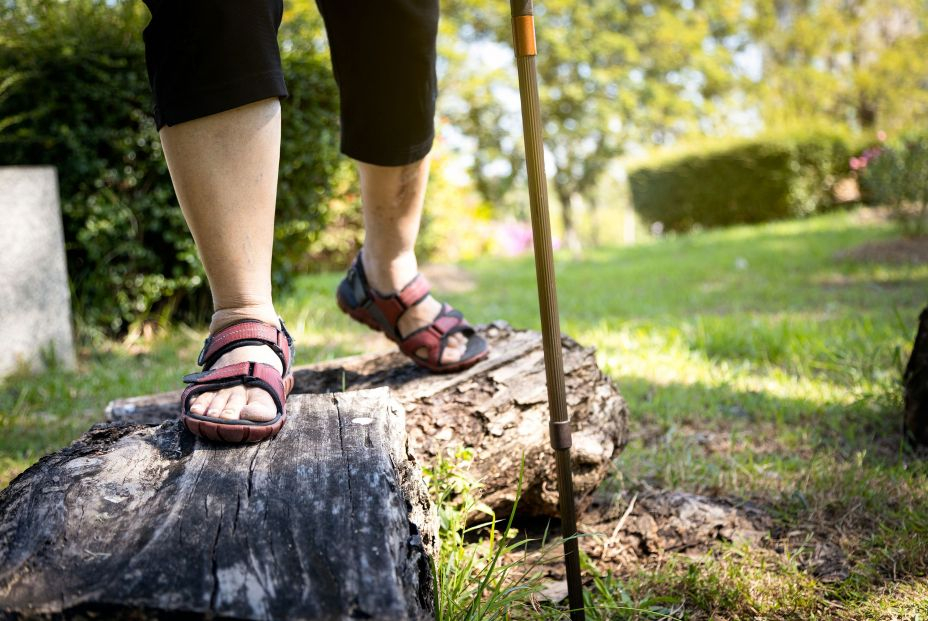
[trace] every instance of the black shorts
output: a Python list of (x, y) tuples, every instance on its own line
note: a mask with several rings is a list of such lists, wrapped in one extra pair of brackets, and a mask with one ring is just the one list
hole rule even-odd
[[(327, 31), (335, 78), (339, 88), (341, 107), (341, 151), (359, 161), (386, 166), (404, 165), (422, 159), (430, 150), (434, 136), (434, 118), (437, 83), (435, 72), (438, 0), (317, 0)], [(282, 0), (145, 0), (153, 17), (144, 32), (149, 77), (155, 100), (154, 115), (159, 129), (268, 98), (288, 96), (276, 38), (283, 11)]]

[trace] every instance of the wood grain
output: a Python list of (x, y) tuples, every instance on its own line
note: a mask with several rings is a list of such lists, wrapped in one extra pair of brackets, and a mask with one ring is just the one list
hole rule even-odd
[(6, 618), (215, 618), (346, 620), (350, 619), (415, 620), (431, 618), (433, 606), (428, 556), (435, 544), (435, 517), (415, 461), (407, 451), (403, 410), (386, 388), (341, 394), (299, 395), (289, 398), (290, 419), (276, 440), (249, 446), (221, 446), (198, 441), (173, 420), (152, 427), (117, 423), (96, 426), (72, 445), (41, 460), (0, 493), (0, 610)]

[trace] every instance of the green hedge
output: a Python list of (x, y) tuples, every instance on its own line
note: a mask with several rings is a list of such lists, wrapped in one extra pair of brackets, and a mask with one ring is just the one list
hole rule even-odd
[(921, 130), (904, 133), (883, 144), (872, 146), (857, 157), (860, 166), (858, 174), (862, 194), (868, 204), (892, 207), (894, 217), (907, 234), (920, 235), (928, 231), (928, 134)]
[[(0, 4), (0, 164), (54, 165), (58, 168), (69, 274), (76, 314), (86, 332), (117, 334), (133, 322), (161, 315), (199, 321), (208, 316), (211, 301), (196, 253), (175, 198), (150, 112), (152, 103), (145, 66), (141, 32), (150, 16), (138, 0), (107, 2), (100, 0), (30, 0)], [(275, 279), (282, 284), (284, 273), (306, 262), (304, 257), (326, 222), (327, 206), (343, 165), (338, 155), (337, 93), (326, 57), (318, 44), (320, 29), (316, 18), (290, 19), (281, 32), (284, 65), (292, 98), (285, 100)]]
[(640, 167), (630, 173), (629, 180), (634, 209), (647, 224), (661, 222), (666, 230), (687, 231), (697, 226), (714, 227), (746, 223), (755, 223), (807, 215), (832, 205), (831, 188), (836, 180), (848, 174), (851, 149), (848, 139), (840, 132), (815, 131), (797, 135), (770, 137), (716, 146)]

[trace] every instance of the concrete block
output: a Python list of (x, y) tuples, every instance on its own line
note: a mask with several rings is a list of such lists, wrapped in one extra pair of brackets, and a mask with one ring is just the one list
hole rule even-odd
[(52, 348), (59, 362), (66, 368), (73, 368), (75, 361), (69, 292), (64, 247), (64, 240), (56, 171), (54, 167), (0, 166), (0, 292), (0, 376), (6, 375), (22, 362), (36, 370), (42, 369), (41, 350)]

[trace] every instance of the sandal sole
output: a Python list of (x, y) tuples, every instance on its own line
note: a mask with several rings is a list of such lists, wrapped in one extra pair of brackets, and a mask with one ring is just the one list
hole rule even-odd
[[(255, 443), (274, 438), (278, 435), (287, 419), (286, 407), (279, 421), (272, 424), (266, 425), (247, 425), (203, 420), (189, 416), (187, 412), (183, 412), (181, 418), (186, 428), (195, 436), (214, 442), (229, 444), (236, 444)], [(285, 399), (291, 394), (295, 381), (292, 373), (283, 379)]]
[(194, 435), (207, 440), (229, 444), (255, 443), (276, 437), (286, 421), (286, 414), (284, 414), (279, 421), (271, 425), (249, 425), (218, 423), (196, 419), (183, 415), (184, 426)]

